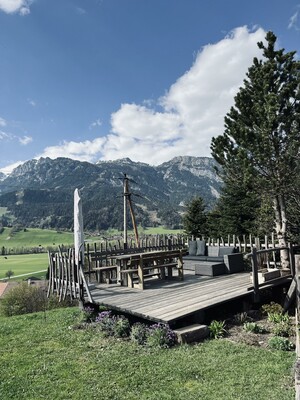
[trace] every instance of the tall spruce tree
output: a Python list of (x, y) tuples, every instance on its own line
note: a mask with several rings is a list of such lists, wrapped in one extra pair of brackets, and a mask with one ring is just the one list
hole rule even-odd
[[(299, 175), (300, 112), (300, 93), (299, 89), (300, 77), (300, 62), (295, 60), (295, 52), (285, 53), (284, 49), (275, 50), (276, 37), (271, 31), (266, 34), (266, 44), (259, 42), (258, 47), (262, 50), (263, 60), (254, 58), (253, 64), (249, 69), (244, 84), (235, 97), (235, 103), (225, 118), (225, 129), (224, 134), (212, 139), (211, 147), (213, 156), (222, 168), (222, 172), (226, 179), (237, 179), (246, 184), (250, 182), (255, 192), (269, 197), (272, 202), (274, 210), (274, 224), (279, 241), (282, 246), (287, 246), (287, 199)], [(282, 262), (288, 264), (287, 254), (283, 254)]]
[(197, 196), (188, 203), (186, 212), (183, 217), (183, 226), (186, 233), (190, 236), (199, 237), (206, 234), (206, 225), (207, 217), (205, 211), (205, 205), (203, 199), (199, 196)]

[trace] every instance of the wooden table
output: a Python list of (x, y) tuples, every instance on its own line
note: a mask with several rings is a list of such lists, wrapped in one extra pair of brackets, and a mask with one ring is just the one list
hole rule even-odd
[(118, 266), (117, 273), (117, 281), (122, 285), (126, 285), (130, 287), (136, 287), (140, 289), (144, 289), (144, 279), (156, 276), (161, 279), (171, 278), (173, 276), (172, 272), (175, 267), (178, 271), (178, 275), (179, 279), (183, 280), (183, 263), (182, 258), (183, 254), (183, 250), (169, 250), (164, 251), (159, 251), (139, 253), (119, 255), (115, 257)]

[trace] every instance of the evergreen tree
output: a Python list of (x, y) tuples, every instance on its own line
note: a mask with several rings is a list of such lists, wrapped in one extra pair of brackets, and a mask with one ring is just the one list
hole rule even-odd
[(199, 196), (194, 198), (193, 198), (187, 206), (187, 210), (183, 217), (183, 226), (186, 233), (190, 236), (199, 237), (202, 235), (206, 235), (207, 231), (206, 225), (207, 217), (205, 211), (205, 207), (203, 199)]
[(224, 237), (231, 234), (239, 236), (250, 234), (256, 234), (256, 218), (260, 205), (260, 201), (257, 195), (252, 190), (251, 185), (245, 185), (241, 182), (225, 180), (221, 195), (217, 202), (216, 207), (208, 215), (208, 225), (209, 235), (216, 237)]
[[(235, 103), (225, 118), (225, 133), (213, 139), (211, 146), (213, 158), (222, 166), (222, 173), (226, 177), (234, 178), (246, 184), (250, 182), (255, 192), (259, 195), (263, 194), (271, 200), (274, 211), (274, 220), (276, 232), (281, 246), (287, 246), (287, 196), (295, 184), (299, 174), (300, 112), (300, 93), (299, 89), (300, 77), (300, 62), (295, 60), (295, 52), (284, 53), (284, 49), (275, 50), (276, 37), (271, 31), (266, 34), (266, 45), (259, 41), (258, 46), (262, 51), (263, 59), (254, 58), (253, 64), (249, 69), (244, 84), (235, 97)], [(284, 255), (283, 264), (289, 263), (285, 254)]]

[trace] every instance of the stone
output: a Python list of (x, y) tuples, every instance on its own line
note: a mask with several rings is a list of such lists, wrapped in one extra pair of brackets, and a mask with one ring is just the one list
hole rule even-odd
[(177, 336), (178, 340), (180, 344), (196, 342), (201, 341), (207, 337), (208, 337), (210, 332), (208, 326), (206, 325), (196, 324), (195, 324), (181, 328), (176, 329), (175, 332)]

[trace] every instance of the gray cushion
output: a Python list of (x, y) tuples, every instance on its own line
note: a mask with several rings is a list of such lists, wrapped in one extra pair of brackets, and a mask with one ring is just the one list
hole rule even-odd
[(234, 247), (220, 247), (219, 250), (219, 256), (222, 256), (234, 253), (235, 249)]
[(208, 246), (208, 251), (207, 253), (209, 257), (218, 257), (219, 255), (219, 246)]
[(222, 257), (214, 257), (210, 256), (212, 257), (208, 257), (207, 256), (206, 261), (211, 262), (215, 262), (219, 263), (218, 262), (222, 263), (224, 262), (224, 258)]
[(195, 256), (197, 251), (197, 245), (196, 241), (189, 241), (189, 255)]
[(196, 240), (197, 245), (197, 249), (196, 254), (198, 256), (203, 256), (205, 255), (205, 251), (206, 247), (205, 241), (201, 240)]
[(183, 260), (190, 260), (201, 261), (205, 261), (209, 258), (206, 256), (197, 256), (185, 255), (187, 256), (183, 256)]

